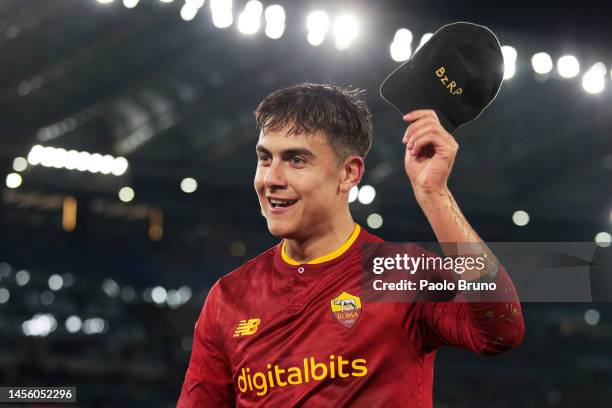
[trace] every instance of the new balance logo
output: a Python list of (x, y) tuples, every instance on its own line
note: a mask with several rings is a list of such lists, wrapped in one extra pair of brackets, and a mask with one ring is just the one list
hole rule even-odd
[(255, 319), (241, 320), (235, 330), (233, 337), (248, 336), (253, 335), (257, 330), (261, 322), (261, 320), (257, 318), (253, 318)]

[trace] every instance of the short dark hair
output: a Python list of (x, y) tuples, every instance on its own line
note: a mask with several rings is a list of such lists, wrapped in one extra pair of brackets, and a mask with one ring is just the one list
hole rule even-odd
[(304, 83), (282, 88), (272, 93), (263, 99), (255, 112), (257, 127), (262, 130), (278, 130), (290, 125), (289, 134), (313, 133), (321, 130), (327, 137), (329, 142), (339, 159), (343, 160), (350, 155), (358, 155), (364, 159), (371, 147), (373, 130), (372, 115), (362, 97), (365, 91), (354, 88), (342, 88), (334, 85)]

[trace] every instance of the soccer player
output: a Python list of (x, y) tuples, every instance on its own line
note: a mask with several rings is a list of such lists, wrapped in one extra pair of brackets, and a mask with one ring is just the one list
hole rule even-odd
[[(254, 185), (269, 231), (281, 242), (217, 281), (211, 289), (196, 325), (191, 358), (177, 407), (431, 407), (435, 350), (444, 345), (458, 346), (482, 355), (495, 355), (521, 343), (524, 329), (520, 305), (510, 279), (500, 265), (491, 278), (513, 296), (508, 302), (364, 302), (361, 285), (360, 244), (383, 241), (354, 222), (348, 206), (348, 191), (359, 183), (364, 173), (364, 159), (372, 143), (372, 118), (360, 92), (329, 85), (302, 84), (278, 90), (265, 98), (256, 110), (256, 121), (261, 132), (256, 146), (257, 162)], [(440, 242), (474, 242), (486, 247), (462, 214), (446, 184), (459, 146), (455, 140), (441, 125), (434, 111), (418, 109), (403, 116), (409, 125), (403, 139), (405, 150), (404, 168), (418, 202)]]

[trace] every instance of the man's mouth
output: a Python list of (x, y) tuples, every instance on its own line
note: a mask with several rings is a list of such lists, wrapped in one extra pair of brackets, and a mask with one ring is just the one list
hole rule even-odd
[(277, 199), (269, 198), (268, 196), (268, 200), (272, 208), (285, 208), (290, 206), (296, 203), (299, 200), (289, 200)]

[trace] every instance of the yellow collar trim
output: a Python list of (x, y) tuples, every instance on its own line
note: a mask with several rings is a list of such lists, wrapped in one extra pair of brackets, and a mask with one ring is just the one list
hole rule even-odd
[[(340, 247), (334, 251), (330, 253), (310, 261), (304, 264), (318, 264), (332, 260), (340, 256), (350, 248), (357, 238), (359, 234), (361, 229), (359, 225), (355, 223), (355, 227), (351, 235), (347, 241)], [(286, 251), (286, 241), (283, 240), (281, 247), (281, 255), (283, 260), (287, 263), (296, 266), (304, 263), (298, 262), (289, 257)]]

